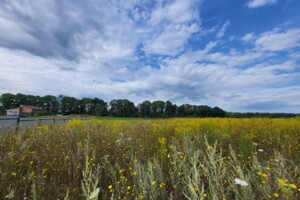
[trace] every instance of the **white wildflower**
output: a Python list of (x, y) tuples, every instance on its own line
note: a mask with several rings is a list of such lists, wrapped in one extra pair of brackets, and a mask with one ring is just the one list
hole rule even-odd
[(99, 187), (98, 189), (97, 187), (90, 195), (88, 198), (88, 200), (94, 200), (98, 199), (98, 195), (100, 191)]
[(132, 138), (128, 137), (127, 138), (125, 134), (121, 132), (120, 134), (120, 138), (119, 139), (115, 141), (115, 143), (121, 145), (119, 144), (125, 145), (125, 143), (132, 140)]
[(259, 152), (263, 152), (265, 150), (261, 149), (258, 149)]
[(235, 184), (243, 186), (248, 186), (249, 184), (245, 181), (238, 178), (235, 178), (234, 180)]

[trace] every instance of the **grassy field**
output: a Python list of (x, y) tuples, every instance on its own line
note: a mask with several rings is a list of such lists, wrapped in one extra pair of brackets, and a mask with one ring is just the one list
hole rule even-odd
[(104, 117), (96, 117), (96, 119), (103, 120), (118, 120), (125, 121), (140, 120), (144, 120), (143, 118), (133, 117), (114, 117), (106, 116)]
[(0, 132), (0, 199), (96, 199), (213, 199), (217, 200), (244, 199), (300, 199), (300, 119), (228, 119), (206, 118), (204, 119), (172, 119), (150, 120), (100, 120), (80, 121), (74, 120), (62, 125), (51, 125), (35, 127), (17, 132)]

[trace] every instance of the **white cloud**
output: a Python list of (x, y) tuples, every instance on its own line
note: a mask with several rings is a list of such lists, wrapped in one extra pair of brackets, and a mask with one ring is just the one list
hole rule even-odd
[(283, 106), (285, 108), (284, 112), (290, 112), (292, 113), (299, 112), (299, 105), (300, 107), (299, 101), (295, 100), (300, 98), (300, 92), (299, 94), (300, 86), (290, 86), (292, 87), (268, 88), (259, 88), (253, 87), (253, 90), (246, 91), (244, 92), (240, 91), (232, 93), (222, 93), (216, 101), (221, 104), (229, 110), (243, 112), (254, 111), (260, 110), (260, 112), (283, 112)]
[(183, 51), (188, 38), (190, 38), (192, 34), (198, 31), (199, 29), (198, 25), (194, 23), (194, 24), (189, 25), (173, 24), (167, 25), (162, 33), (156, 38), (145, 43), (146, 44), (145, 49), (146, 52), (149, 53), (167, 55), (175, 55)]
[[(298, 69), (300, 66), (298, 65), (293, 61), (288, 61), (283, 63), (277, 64), (269, 64), (265, 63), (256, 65), (250, 68), (243, 71), (243, 73), (248, 74), (252, 74), (257, 75), (258, 73), (264, 75), (262, 74), (268, 75), (273, 74), (279, 71), (284, 72), (289, 72)], [(290, 77), (292, 77), (291, 75)]]
[(218, 39), (223, 37), (227, 28), (230, 24), (230, 21), (226, 21), (218, 32), (216, 36), (217, 39), (218, 37)]
[(168, 4), (163, 5), (160, 3), (157, 4), (156, 7), (151, 14), (151, 18), (149, 21), (152, 25), (156, 25), (160, 23), (165, 20), (167, 20), (173, 23), (183, 23), (188, 22), (198, 17), (198, 15), (195, 11), (193, 6), (195, 4), (193, 0), (184, 0), (186, 1), (179, 0), (175, 0), (175, 1)]
[(292, 59), (296, 59), (295, 60), (299, 59), (300, 61), (300, 53), (298, 52), (294, 52), (296, 53), (292, 53), (288, 56)]
[(168, 58), (163, 61), (164, 64), (169, 65), (175, 65), (182, 66), (199, 61), (202, 61), (206, 59), (207, 54), (211, 51), (217, 46), (218, 42), (214, 41), (212, 41), (207, 44), (203, 50), (193, 51), (188, 51), (184, 53), (177, 58), (175, 59), (170, 59)]
[(253, 41), (255, 39), (255, 35), (252, 31), (251, 33), (247, 33), (242, 39), (243, 41), (248, 43), (249, 42)]
[(266, 32), (258, 36), (255, 42), (255, 43), (257, 47), (258, 48), (262, 50), (276, 51), (287, 50), (293, 48), (300, 47), (300, 28), (294, 28), (283, 31), (277, 28), (269, 32)]
[(151, 14), (150, 18), (147, 22), (149, 27), (148, 34), (142, 36), (146, 41), (144, 42), (145, 48), (146, 53), (153, 54), (171, 55), (175, 55), (181, 52), (185, 46), (189, 38), (200, 30), (200, 21), (199, 17), (198, 10), (195, 9), (196, 1), (192, 0), (177, 0), (169, 3), (164, 2), (164, 4), (158, 2)]
[(277, 0), (250, 0), (249, 2), (248, 0), (247, 6), (250, 8), (255, 8), (264, 6), (269, 5), (276, 4), (277, 2)]
[(217, 52), (207, 55), (205, 59), (207, 60), (231, 67), (234, 67), (243, 65), (264, 57), (266, 54), (261, 53), (263, 52), (251, 52), (241, 53), (233, 51), (231, 51), (232, 53), (228, 52), (230, 53)]

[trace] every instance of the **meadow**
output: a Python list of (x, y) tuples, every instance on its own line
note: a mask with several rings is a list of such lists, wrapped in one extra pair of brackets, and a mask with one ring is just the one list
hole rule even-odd
[(34, 199), (38, 200), (47, 199), (88, 199), (92, 200), (101, 199), (208, 199), (218, 200), (243, 199), (300, 199), (300, 120), (295, 118), (287, 119), (238, 119), (222, 118), (184, 119), (177, 118), (173, 119), (127, 120), (93, 120), (85, 121), (73, 120), (65, 124), (53, 124), (33, 127), (16, 131), (0, 131), (0, 199)]

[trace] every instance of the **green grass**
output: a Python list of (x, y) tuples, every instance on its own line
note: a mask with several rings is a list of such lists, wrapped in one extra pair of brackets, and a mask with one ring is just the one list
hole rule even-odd
[(96, 117), (96, 119), (103, 120), (123, 120), (127, 121), (136, 120), (145, 120), (144, 118), (132, 117), (115, 117), (107, 116), (105, 117)]

